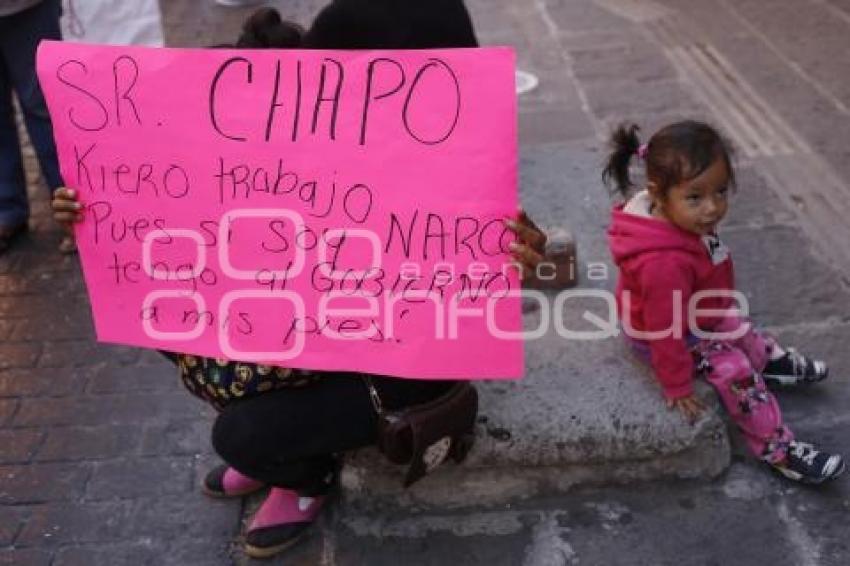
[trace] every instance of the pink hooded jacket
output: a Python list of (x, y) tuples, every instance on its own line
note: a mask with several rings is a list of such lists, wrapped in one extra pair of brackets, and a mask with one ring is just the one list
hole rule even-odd
[[(732, 261), (728, 253), (711, 255), (707, 244), (702, 237), (683, 230), (661, 219), (626, 213), (621, 205), (614, 208), (608, 235), (611, 253), (620, 270), (616, 292), (620, 318), (626, 334), (649, 343), (653, 371), (662, 386), (666, 399), (677, 399), (693, 394), (694, 362), (686, 340), (692, 330), (689, 325), (688, 306), (692, 296), (699, 291), (734, 291), (734, 277)], [(729, 296), (709, 295), (695, 303), (700, 312), (709, 309), (727, 310), (735, 303)], [(697, 316), (696, 325), (699, 330), (710, 331), (723, 317)], [(668, 330), (667, 336), (650, 339), (632, 331), (655, 332)]]

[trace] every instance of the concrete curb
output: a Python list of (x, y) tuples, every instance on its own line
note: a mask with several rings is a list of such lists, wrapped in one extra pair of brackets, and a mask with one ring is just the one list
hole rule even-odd
[(726, 426), (718, 415), (719, 407), (714, 393), (706, 384), (698, 383), (698, 393), (710, 411), (692, 427), (677, 413), (668, 410), (648, 370), (631, 357), (626, 346), (616, 339), (593, 342), (552, 342), (563, 339), (552, 334), (527, 344), (527, 375), (520, 382), (489, 382), (479, 384), (480, 414), (475, 445), (463, 465), (447, 464), (409, 489), (402, 489), (402, 467), (389, 465), (375, 449), (362, 450), (350, 457), (342, 477), (343, 501), (353, 507), (454, 508), (508, 503), (535, 496), (565, 492), (577, 486), (620, 484), (644, 480), (673, 478), (708, 479), (720, 475), (730, 463), (730, 447)]

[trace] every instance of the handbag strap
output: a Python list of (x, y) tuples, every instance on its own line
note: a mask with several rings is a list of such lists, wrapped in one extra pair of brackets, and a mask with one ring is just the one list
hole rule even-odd
[(368, 390), (371, 402), (377, 414), (380, 416), (384, 415), (384, 411), (380, 396), (370, 376), (368, 375), (361, 375), (362, 379)]

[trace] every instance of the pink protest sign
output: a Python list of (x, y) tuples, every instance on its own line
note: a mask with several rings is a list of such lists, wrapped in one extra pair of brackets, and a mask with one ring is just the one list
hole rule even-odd
[(518, 276), (507, 252), (512, 236), (501, 220), (517, 210), (517, 142), (513, 52), (504, 48), (407, 51), (200, 50), (94, 46), (45, 41), (38, 51), (38, 72), (52, 116), (63, 178), (80, 196), (86, 215), (76, 234), (99, 340), (206, 356), (322, 370), (351, 370), (418, 378), (516, 378), (523, 370)]

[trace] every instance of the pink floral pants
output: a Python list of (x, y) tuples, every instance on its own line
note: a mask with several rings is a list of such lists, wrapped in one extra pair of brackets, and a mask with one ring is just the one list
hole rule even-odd
[[(713, 386), (730, 416), (745, 437), (748, 447), (755, 456), (770, 463), (777, 463), (784, 460), (788, 444), (794, 439), (792, 432), (783, 422), (782, 414), (775, 397), (767, 388), (761, 374), (776, 343), (774, 339), (754, 329), (750, 320), (728, 315), (712, 333), (743, 334), (736, 338), (707, 337), (702, 339), (691, 337), (692, 349), (695, 358), (697, 374)], [(634, 340), (633, 345), (640, 356), (648, 360), (648, 343)]]

